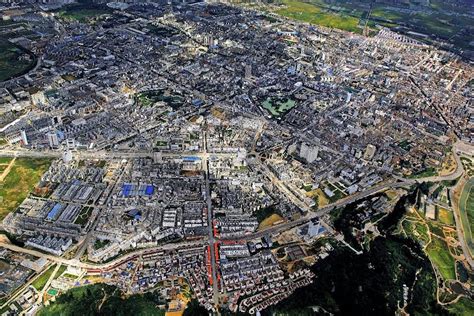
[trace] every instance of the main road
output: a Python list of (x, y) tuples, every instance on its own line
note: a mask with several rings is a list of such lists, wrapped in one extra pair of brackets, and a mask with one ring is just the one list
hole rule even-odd
[(12, 251), (31, 255), (37, 257), (44, 258), (51, 261), (69, 266), (85, 269), (106, 270), (116, 265), (129, 260), (134, 257), (149, 253), (170, 250), (174, 250), (192, 247), (204, 246), (208, 244), (206, 239), (202, 239), (195, 241), (188, 241), (177, 243), (172, 243), (154, 247), (140, 249), (126, 254), (106, 263), (98, 264), (99, 263), (82, 262), (76, 259), (67, 259), (35, 250), (29, 249), (5, 242), (0, 242), (0, 247), (8, 249)]

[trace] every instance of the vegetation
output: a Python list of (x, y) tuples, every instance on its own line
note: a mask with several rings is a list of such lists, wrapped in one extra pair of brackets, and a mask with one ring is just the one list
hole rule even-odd
[(94, 249), (99, 249), (104, 247), (108, 245), (111, 242), (108, 240), (103, 240), (97, 239), (94, 244)]
[(65, 20), (76, 21), (84, 23), (89, 21), (93, 18), (106, 14), (112, 13), (112, 9), (111, 9), (106, 6), (98, 4), (93, 3), (88, 1), (84, 1), (84, 3), (77, 3), (68, 5), (57, 11), (58, 16)]
[(456, 279), (455, 265), (455, 261), (449, 251), (449, 247), (444, 240), (433, 235), (431, 241), (426, 250), (428, 255), (435, 265), (439, 271), (443, 279)]
[(7, 41), (0, 39), (0, 82), (17, 76), (25, 73), (34, 67), (35, 61), (34, 55), (19, 47)]
[(264, 108), (269, 111), (272, 116), (276, 118), (279, 118), (283, 116), (290, 110), (294, 107), (296, 106), (296, 102), (294, 100), (288, 99), (273, 99), (269, 98), (262, 103), (263, 108)]
[(457, 303), (449, 305), (448, 309), (452, 314), (462, 316), (468, 316), (472, 315), (472, 311), (474, 310), (474, 301), (470, 299), (466, 298), (461, 298)]
[(66, 271), (67, 267), (66, 265), (61, 265), (54, 277), (54, 279), (57, 279), (58, 278)]
[(275, 214), (279, 216), (281, 216), (281, 215), (277, 209), (273, 206), (269, 206), (269, 207), (259, 209), (253, 214), (257, 219), (258, 222), (261, 223), (267, 218)]
[(275, 11), (278, 14), (290, 18), (301, 21), (322, 26), (341, 29), (352, 32), (360, 33), (361, 29), (358, 27), (359, 19), (345, 14), (346, 13), (333, 13), (326, 10), (324, 8), (321, 1), (306, 2), (297, 0), (283, 0), (282, 3), (285, 6)]
[(164, 102), (170, 106), (175, 109), (181, 106), (184, 102), (184, 98), (178, 95), (170, 95), (164, 90), (151, 90), (149, 91), (141, 92), (136, 95), (135, 100), (139, 106), (148, 107), (153, 105), (158, 102)]
[(13, 158), (9, 157), (0, 157), (0, 164), (9, 164)]
[[(313, 315), (314, 313), (310, 306), (319, 306), (330, 313), (342, 315), (362, 314), (367, 315), (394, 315), (399, 302), (403, 301), (403, 284), (415, 284), (413, 299), (409, 307), (413, 313), (420, 312), (427, 314), (433, 313), (438, 308), (434, 296), (435, 285), (429, 262), (419, 247), (413, 241), (393, 236), (387, 238), (379, 237), (372, 241), (370, 250), (361, 255), (356, 255), (351, 249), (339, 247), (328, 257), (318, 262), (311, 268), (317, 277), (317, 281), (306, 287), (297, 289), (288, 299), (278, 304), (272, 311), (295, 315)], [(420, 269), (424, 272), (416, 278), (416, 272)]]
[(93, 207), (83, 207), (80, 212), (80, 213), (75, 220), (74, 223), (77, 224), (84, 226), (88, 221), (91, 215), (92, 215)]
[(209, 312), (202, 306), (201, 306), (197, 300), (192, 300), (187, 304), (186, 308), (183, 313), (183, 316), (208, 316), (209, 314)]
[[(363, 254), (359, 255), (349, 248), (341, 246), (335, 246), (335, 250), (327, 257), (317, 262), (311, 269), (316, 274), (316, 281), (307, 287), (297, 289), (290, 297), (263, 314), (272, 313), (290, 315), (315, 315), (313, 307), (318, 305), (320, 314), (350, 315), (354, 314), (375, 315), (394, 315), (403, 301), (404, 284), (410, 288), (410, 297), (405, 311), (412, 315), (444, 315), (448, 312), (437, 303), (435, 295), (436, 291), (436, 279), (429, 261), (419, 243), (410, 238), (401, 237), (396, 230), (400, 221), (405, 215), (407, 205), (413, 205), (416, 201), (418, 189), (413, 192), (400, 198), (393, 211), (379, 222), (378, 226), (381, 236), (377, 237), (370, 241), (370, 245), (362, 250)], [(351, 226), (358, 226), (357, 217), (361, 210), (357, 209), (358, 202), (343, 208), (333, 214), (336, 230), (346, 226), (347, 232), (352, 232)], [(420, 229), (426, 236), (427, 228)], [(360, 207), (363, 211), (367, 207)]]
[(258, 228), (261, 229), (267, 228), (272, 226), (273, 224), (278, 222), (284, 220), (280, 215), (276, 214), (272, 214), (266, 218), (261, 222), (260, 223)]
[(178, 31), (172, 28), (166, 26), (160, 25), (156, 25), (150, 24), (146, 27), (150, 30), (149, 31), (151, 34), (163, 37), (170, 37), (179, 33)]
[(459, 207), (460, 215), (466, 241), (471, 251), (474, 251), (474, 245), (473, 236), (472, 232), (474, 231), (474, 178), (470, 178), (465, 184), (459, 200)]
[(157, 308), (156, 306), (164, 303), (157, 292), (149, 293), (142, 295), (134, 295), (124, 298), (119, 289), (115, 287), (103, 284), (95, 284), (71, 289), (65, 293), (58, 296), (55, 302), (39, 311), (38, 315), (42, 316), (65, 315), (112, 315), (121, 316), (136, 315), (138, 316), (165, 315), (165, 311)]
[(29, 193), (39, 181), (44, 172), (46, 172), (50, 165), (52, 159), (46, 158), (17, 158), (15, 161), (13, 166), (8, 174), (0, 186), (0, 220), (3, 220), (8, 213), (14, 211), (28, 195)]
[(454, 216), (452, 211), (443, 208), (439, 208), (438, 211), (438, 218), (440, 222), (447, 225), (451, 225), (451, 226), (455, 224), (454, 220)]
[(409, 176), (409, 178), (422, 178), (436, 176), (438, 175), (437, 169), (429, 167), (431, 168), (426, 168), (425, 170), (415, 173)]
[(32, 284), (32, 285), (36, 290), (41, 291), (44, 287), (48, 281), (54, 271), (54, 270), (56, 267), (56, 265), (52, 265), (36, 279), (35, 280)]

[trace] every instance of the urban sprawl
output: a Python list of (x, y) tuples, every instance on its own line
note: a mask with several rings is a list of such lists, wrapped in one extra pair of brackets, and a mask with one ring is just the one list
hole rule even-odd
[[(0, 7), (0, 19), (17, 23), (0, 30), (17, 34), (9, 41), (25, 49), (24, 58), (35, 56), (34, 67), (25, 74), (0, 83), (1, 155), (10, 159), (0, 171), (0, 182), (12, 169), (8, 166), (23, 158), (49, 159), (47, 170), (24, 200), (4, 217), (1, 227), (7, 237), (0, 239), (2, 269), (0, 290), (4, 314), (34, 314), (53, 297), (71, 288), (97, 281), (115, 285), (128, 294), (144, 293), (165, 282), (168, 291), (189, 287), (200, 305), (213, 312), (220, 310), (255, 314), (287, 298), (298, 288), (317, 282), (309, 268), (291, 263), (302, 260), (309, 265), (331, 254), (332, 242), (323, 242), (316, 252), (309, 247), (320, 240), (332, 240), (354, 248), (334, 226), (330, 212), (369, 197), (372, 207), (360, 220), (368, 225), (357, 234), (365, 234), (373, 222), (389, 213), (407, 189), (419, 183), (456, 180), (467, 171), (460, 159), (472, 157), (474, 141), (473, 66), (450, 52), (441, 51), (383, 27), (372, 37), (292, 21), (275, 15), (228, 4), (206, 3), (163, 3), (108, 3), (109, 13), (85, 21), (60, 19), (55, 10), (63, 4), (10, 6)], [(35, 279), (50, 268), (53, 273), (40, 290), (30, 285)], [(446, 202), (427, 196), (423, 199), (428, 213)], [(187, 302), (178, 296), (168, 308), (180, 311)], [(466, 267), (474, 267), (468, 246), (462, 245)], [(22, 35), (22, 31), (33, 31), (40, 36)]]

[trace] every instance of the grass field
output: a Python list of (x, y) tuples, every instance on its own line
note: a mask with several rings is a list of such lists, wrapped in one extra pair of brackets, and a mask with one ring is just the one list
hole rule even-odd
[(54, 270), (56, 267), (56, 265), (52, 265), (35, 280), (32, 284), (32, 285), (36, 290), (41, 291), (44, 287), (54, 271)]
[(290, 99), (282, 100), (274, 100), (269, 98), (262, 103), (262, 107), (269, 111), (273, 117), (281, 117), (294, 107), (296, 106), (296, 102), (295, 101)]
[(263, 229), (269, 227), (270, 227), (275, 223), (284, 220), (280, 215), (276, 214), (273, 214), (271, 215), (263, 220), (264, 221), (260, 222), (258, 229)]
[(407, 177), (409, 178), (421, 178), (437, 176), (438, 174), (437, 170), (433, 168), (429, 167), (431, 168), (426, 168), (426, 169), (420, 172), (414, 173)]
[(93, 209), (93, 207), (83, 207), (83, 208), (78, 216), (75, 220), (74, 222), (75, 224), (84, 225), (87, 223), (92, 213)]
[(455, 225), (454, 218), (452, 211), (444, 209), (445, 208), (439, 208), (438, 211), (438, 220), (442, 223), (448, 225)]
[(472, 232), (474, 231), (474, 178), (470, 178), (466, 183), (461, 194), (459, 202), (459, 210), (465, 237), (467, 243), (472, 253), (474, 253), (474, 245), (473, 236)]
[(0, 164), (6, 164), (10, 163), (10, 161), (14, 158), (8, 157), (0, 157)]
[(0, 39), (0, 81), (3, 81), (21, 74), (29, 69), (34, 66), (35, 61), (29, 54), (12, 44), (7, 41)]
[(92, 18), (97, 17), (104, 14), (112, 13), (112, 9), (102, 5), (90, 3), (86, 3), (82, 4), (78, 2), (77, 4), (73, 4), (66, 6), (57, 12), (56, 12), (58, 16), (65, 20), (70, 20), (70, 21), (74, 20), (79, 22), (84, 23), (88, 21)]
[(424, 245), (428, 244), (430, 239), (429, 235), (428, 234), (428, 229), (426, 225), (420, 222), (414, 221), (405, 220), (403, 223), (403, 227), (407, 232), (411, 232), (411, 234), (413, 234), (414, 239), (418, 240)]
[(318, 207), (323, 207), (330, 203), (328, 199), (324, 193), (319, 187), (318, 189), (314, 190), (311, 191), (306, 193), (307, 196), (312, 198), (316, 201), (318, 202)]
[(450, 254), (448, 246), (445, 241), (432, 235), (432, 240), (426, 249), (428, 255), (434, 264), (438, 269), (443, 279), (448, 280), (446, 279), (454, 280), (456, 279), (455, 264), (455, 260)]
[(170, 95), (164, 90), (152, 90), (139, 93), (135, 96), (135, 100), (136, 100), (138, 105), (144, 107), (149, 107), (153, 105), (158, 102), (164, 102), (173, 108), (177, 108), (181, 106), (184, 102), (183, 96), (177, 95)]
[(463, 297), (457, 303), (448, 305), (448, 309), (453, 315), (462, 316), (471, 316), (473, 312), (474, 308), (474, 301)]
[(62, 265), (58, 270), (54, 278), (55, 279), (59, 278), (64, 271), (66, 271), (67, 267), (68, 266)]
[(317, 25), (345, 30), (352, 32), (361, 33), (361, 29), (358, 27), (359, 19), (345, 14), (337, 14), (330, 12), (328, 12), (321, 6), (322, 2), (315, 1), (308, 3), (296, 0), (283, 0), (284, 7), (276, 10), (275, 13), (293, 19)]
[(40, 158), (17, 158), (12, 168), (2, 183), (0, 183), (0, 221), (10, 212), (14, 211), (28, 195), (29, 193), (39, 181), (44, 172), (46, 172), (50, 165), (52, 159)]

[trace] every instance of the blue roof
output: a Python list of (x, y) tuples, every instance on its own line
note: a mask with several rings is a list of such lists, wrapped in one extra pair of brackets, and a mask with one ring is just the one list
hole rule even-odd
[(203, 103), (203, 101), (199, 99), (194, 99), (193, 101), (192, 99), (192, 104), (195, 106), (201, 106)]
[(195, 156), (187, 156), (182, 158), (184, 159), (182, 160), (186, 161), (190, 161), (192, 162), (200, 160), (200, 158)]
[(139, 210), (135, 209), (133, 209), (129, 211), (128, 210), (127, 214), (132, 217), (134, 217), (141, 214)]
[(147, 185), (145, 190), (145, 194), (148, 195), (152, 195), (154, 192), (154, 186), (152, 185)]
[(131, 184), (126, 184), (124, 183), (122, 187), (122, 195), (126, 196), (125, 197), (129, 196), (131, 191), (133, 187), (133, 185)]
[(58, 212), (62, 207), (63, 206), (59, 203), (56, 203), (55, 205), (50, 211), (47, 216), (47, 219), (50, 220), (54, 219), (56, 216)]

